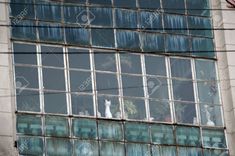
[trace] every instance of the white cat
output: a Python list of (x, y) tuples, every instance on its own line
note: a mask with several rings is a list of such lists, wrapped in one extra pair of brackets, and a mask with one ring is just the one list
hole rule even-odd
[(111, 101), (106, 99), (105, 102), (105, 117), (110, 118), (112, 118), (112, 114), (110, 110), (111, 102)]

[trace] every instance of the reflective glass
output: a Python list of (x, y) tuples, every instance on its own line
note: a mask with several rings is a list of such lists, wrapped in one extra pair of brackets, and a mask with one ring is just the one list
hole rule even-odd
[(148, 75), (147, 80), (148, 96), (151, 98), (160, 99), (160, 100), (164, 99), (168, 99), (169, 98), (168, 95), (168, 85), (167, 80), (166, 78), (154, 77), (149, 77)]
[[(163, 32), (162, 17), (161, 13), (157, 11), (155, 12), (140, 11), (139, 13), (140, 19), (140, 28), (141, 28), (146, 31)], [(146, 2), (145, 3), (146, 5)]]
[(107, 94), (118, 95), (118, 85), (117, 76), (116, 74), (100, 73), (96, 72), (96, 80), (97, 92), (100, 94)]
[(146, 120), (146, 116), (145, 101), (141, 99), (126, 99), (125, 97), (124, 102), (124, 110), (125, 112), (124, 117), (127, 119), (133, 119), (142, 120)]
[(29, 135), (42, 135), (42, 127), (41, 118), (40, 116), (26, 115), (17, 115), (17, 133), (19, 133)]
[(195, 63), (196, 69), (196, 73), (197, 79), (204, 80), (212, 81), (210, 80), (216, 80), (216, 74), (215, 63), (214, 61), (206, 60), (196, 60)]
[(202, 150), (198, 148), (189, 148), (181, 147), (179, 148), (178, 149), (178, 154), (181, 156), (181, 155), (184, 156), (182, 155), (187, 156), (204, 156), (202, 154)]
[(140, 46), (139, 33), (138, 33), (134, 31), (118, 30), (117, 31), (116, 35), (117, 41), (117, 48), (126, 49), (136, 50), (140, 50)]
[(200, 129), (195, 127), (183, 127), (180, 126), (176, 127), (176, 140), (178, 145), (193, 146), (201, 147), (199, 146), (201, 146), (200, 139)]
[(94, 53), (96, 54), (94, 54), (95, 68), (97, 70), (106, 71), (110, 71), (115, 72), (117, 71), (116, 68), (116, 61), (115, 54), (114, 54), (111, 52), (106, 52), (102, 53), (101, 51), (95, 51)]
[(34, 1), (32, 0), (11, 0), (11, 5), (10, 3), (11, 10), (11, 14), (14, 18), (15, 22), (14, 22), (15, 24), (19, 22), (19, 21), (22, 17), (25, 18), (35, 18), (35, 14), (33, 4)]
[(151, 75), (167, 76), (166, 75), (166, 69), (165, 58), (163, 57), (152, 56), (150, 55), (151, 56), (146, 55), (145, 58), (145, 62), (146, 74)]
[(168, 125), (158, 124), (153, 124), (155, 125), (151, 125), (151, 132), (152, 142), (158, 144), (165, 144), (170, 145), (175, 143), (174, 138), (173, 127)]
[(112, 13), (112, 9), (110, 8), (102, 8), (94, 7), (90, 7), (89, 10), (89, 14), (93, 14), (94, 15), (94, 19), (91, 19), (90, 17), (90, 23), (91, 25), (102, 26), (112, 26), (113, 24)]
[(71, 156), (72, 154), (72, 144), (69, 139), (65, 139), (50, 138), (46, 139), (47, 150), (46, 152), (48, 156)]
[(171, 73), (172, 77), (181, 78), (183, 78), (192, 79), (192, 75), (191, 62), (189, 59), (182, 59), (172, 58), (170, 59)]
[(87, 46), (90, 45), (90, 34), (89, 30), (85, 28), (81, 28), (72, 26), (67, 26), (67, 28), (65, 30), (66, 35), (66, 39), (67, 43), (77, 45), (83, 45)]
[(142, 76), (138, 76), (126, 75), (122, 75), (123, 92), (124, 96), (141, 97), (145, 96), (144, 95), (143, 88), (143, 83)]
[(90, 95), (86, 95), (72, 94), (71, 97), (72, 106), (72, 110), (73, 114), (84, 116), (94, 116), (94, 112), (93, 97)]
[(75, 140), (74, 147), (75, 148), (74, 151), (75, 155), (78, 156), (99, 156), (98, 147), (98, 143), (96, 141), (84, 140)]
[(196, 107), (194, 103), (187, 103), (175, 102), (175, 109), (176, 119), (178, 123), (194, 124), (198, 124), (197, 118), (196, 115)]
[(44, 92), (44, 104), (45, 112), (48, 113), (54, 113), (67, 114), (67, 107), (66, 94), (62, 92)]
[(229, 156), (229, 152), (226, 150), (221, 150), (209, 149), (205, 149), (203, 150), (204, 156)]
[(81, 71), (74, 71), (70, 70), (70, 81), (71, 91), (74, 92), (92, 92), (92, 83), (91, 72)]
[(68, 137), (69, 135), (69, 127), (68, 120), (66, 118), (57, 116), (46, 116), (45, 119), (45, 132), (47, 136), (65, 137)]
[(125, 152), (124, 145), (123, 143), (107, 142), (100, 142), (100, 156), (125, 156)]
[[(64, 5), (63, 8), (64, 14), (64, 18), (65, 22), (71, 23), (75, 23), (81, 25), (85, 23), (85, 22), (89, 22), (86, 20), (88, 20), (87, 17), (84, 21), (82, 18), (82, 17), (84, 14), (86, 18), (87, 16), (87, 14), (86, 7), (79, 6), (69, 5)], [(79, 3), (81, 0), (78, 1), (76, 0), (76, 3)]]
[(126, 148), (126, 155), (129, 156), (151, 156), (150, 147), (149, 145), (145, 144), (135, 144), (127, 143)]
[(41, 46), (41, 50), (42, 54), (41, 53), (42, 65), (45, 66), (49, 66), (60, 67), (64, 67), (64, 60), (63, 53), (63, 49), (62, 47), (50, 46)]
[(187, 101), (194, 101), (194, 97), (193, 82), (191, 81), (174, 80), (173, 80), (173, 88), (174, 100)]
[(81, 49), (69, 48), (68, 50), (69, 64), (69, 68), (87, 69), (89, 70), (90, 68), (90, 64), (89, 51), (85, 49)]
[(201, 119), (201, 123), (202, 125), (211, 126), (223, 126), (222, 116), (221, 112), (222, 112), (221, 108), (222, 110), (221, 106), (217, 106), (202, 104), (200, 104), (200, 109)]
[(18, 148), (19, 154), (24, 155), (43, 155), (43, 151), (44, 147), (43, 146), (43, 142), (42, 138), (34, 137), (20, 137), (18, 140)]
[(202, 38), (193, 38), (192, 41), (192, 47), (193, 55), (198, 56), (205, 57), (214, 58), (215, 54), (214, 53), (214, 46), (213, 41), (212, 39)]
[(13, 19), (11, 22), (13, 26), (12, 29), (12, 37), (15, 38), (25, 39), (36, 40), (36, 26), (35, 28), (36, 23), (33, 21), (21, 20), (20, 23), (16, 23), (14, 26)]
[(122, 73), (126, 73), (141, 74), (142, 70), (141, 72), (141, 62), (140, 55), (126, 54), (121, 54), (120, 57), (121, 67), (121, 71)]
[(93, 29), (91, 30), (92, 40), (92, 45), (96, 46), (105, 47), (110, 47), (110, 48), (114, 47), (114, 31), (111, 29)]
[(143, 51), (151, 53), (155, 52), (155, 51), (160, 53), (164, 51), (164, 36), (160, 35), (158, 35), (150, 33), (142, 33), (141, 36), (142, 41), (141, 44), (142, 42), (142, 47)]
[(159, 9), (160, 11), (161, 5), (160, 7), (161, 3), (160, 5), (160, 0), (138, 0), (139, 6), (141, 9)]
[(189, 39), (187, 37), (181, 36), (171, 35), (167, 35), (166, 38), (166, 51), (170, 53), (174, 53), (179, 54), (186, 53), (183, 55), (187, 54), (188, 50), (189, 52)]
[(64, 70), (56, 69), (47, 68), (43, 68), (43, 81), (44, 89), (57, 90), (65, 90), (65, 79)]
[(116, 9), (115, 8), (116, 23), (116, 27), (119, 28), (128, 28), (128, 29), (132, 28), (137, 29), (137, 12), (132, 10)]
[(210, 14), (210, 9), (209, 5), (210, 5), (208, 0), (186, 0), (188, 11), (189, 14), (194, 15), (205, 16), (209, 16)]
[(128, 8), (135, 8), (136, 6), (136, 0), (127, 0), (129, 1), (125, 0), (114, 0), (114, 5), (115, 7)]
[(170, 106), (169, 102), (163, 102), (159, 101), (149, 100), (149, 106), (150, 116), (150, 120), (159, 121), (167, 122), (171, 122), (171, 117)]
[[(165, 31), (168, 33), (174, 33), (187, 34), (187, 20), (186, 16), (172, 15), (168, 14), (170, 15), (165, 15), (164, 18), (164, 23)], [(179, 3), (179, 1), (176, 2)]]
[(62, 25), (60, 24), (54, 23), (50, 23), (40, 22), (39, 25), (39, 36), (40, 40), (45, 41), (46, 41), (63, 42), (64, 38), (63, 35), (64, 37), (63, 28), (62, 30)]
[(207, 129), (203, 129), (202, 132), (203, 141), (203, 145), (204, 147), (219, 148), (227, 148), (226, 142), (225, 135), (223, 130), (217, 130)]
[(176, 147), (172, 146), (173, 147), (169, 146), (152, 146), (152, 156), (176, 156), (177, 154), (177, 152)]
[(89, 0), (87, 1), (91, 4), (106, 5), (112, 5), (112, 4), (111, 0)]
[(173, 13), (177, 13), (184, 14), (185, 12), (185, 5), (184, 1), (174, 0), (164, 0), (163, 2), (162, 0), (163, 7), (165, 12)]

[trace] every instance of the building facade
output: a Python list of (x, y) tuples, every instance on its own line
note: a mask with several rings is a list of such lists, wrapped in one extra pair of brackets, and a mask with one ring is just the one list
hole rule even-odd
[(115, 0), (50, 0), (46, 1), (38, 0), (0, 0), (0, 7), (0, 110), (0, 156), (30, 155), (61, 156), (166, 156), (235, 156), (235, 94), (234, 85), (235, 74), (234, 51), (235, 45), (234, 32), (235, 23), (232, 19), (235, 15), (235, 10), (226, 8), (226, 2), (218, 0)]

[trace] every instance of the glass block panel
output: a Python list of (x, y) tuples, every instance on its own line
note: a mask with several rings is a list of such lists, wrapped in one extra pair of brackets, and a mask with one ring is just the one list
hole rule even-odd
[(26, 64), (37, 65), (36, 47), (37, 46), (29, 44), (13, 43), (14, 55), (14, 63), (17, 64)]
[(36, 40), (36, 26), (35, 28), (36, 23), (33, 21), (21, 20), (20, 23), (18, 23), (14, 25), (13, 21), (11, 21), (12, 25), (13, 25), (12, 28), (12, 37), (14, 38), (27, 39), (32, 40)]
[(91, 25), (102, 26), (111, 26), (109, 27), (113, 26), (112, 11), (112, 9), (110, 8), (102, 8), (94, 7), (90, 7), (89, 10), (89, 14), (93, 14), (94, 15), (94, 19), (91, 19), (90, 17), (90, 23)]
[(153, 124), (155, 125), (151, 125), (151, 132), (152, 138), (152, 142), (158, 144), (165, 144), (170, 145), (175, 143), (174, 138), (173, 127), (168, 125), (158, 124)]
[[(88, 24), (88, 20), (86, 7), (79, 6), (69, 5), (65, 5), (63, 6), (64, 16), (64, 21), (68, 23), (75, 23), (81, 26), (81, 25), (86, 24)], [(79, 3), (81, 0), (78, 1), (76, 0), (76, 3)], [(82, 17), (84, 16), (85, 18), (83, 19)]]
[[(64, 70), (57, 69), (43, 68), (43, 81), (44, 89), (57, 90), (65, 90), (65, 79)], [(56, 80), (55, 78), (56, 76)]]
[(129, 99), (125, 98), (124, 101), (124, 110), (125, 112), (124, 117), (127, 119), (133, 119), (142, 120), (146, 120), (146, 116), (145, 101), (141, 99)]
[(122, 73), (127, 73), (140, 74), (142, 73), (141, 68), (141, 62), (140, 55), (126, 54), (120, 54), (121, 70)]
[(117, 30), (117, 47), (123, 49), (140, 50), (140, 46), (139, 33), (138, 33), (134, 31)]
[(123, 131), (122, 124), (118, 122), (103, 121), (99, 121), (98, 124), (99, 138), (102, 139), (114, 140), (119, 141), (123, 140)]
[(125, 0), (114, 0), (114, 5), (115, 7), (126, 8), (136, 8), (136, 0), (127, 0), (129, 1)]
[(45, 66), (64, 67), (64, 60), (63, 53), (63, 49), (62, 47), (50, 46), (41, 46), (41, 50), (42, 54), (41, 53), (42, 61), (42, 65)]
[(212, 81), (210, 80), (216, 80), (216, 76), (215, 61), (205, 60), (197, 60), (195, 61), (196, 69), (196, 75), (197, 79), (204, 80)]
[(193, 124), (198, 124), (196, 113), (196, 107), (194, 103), (187, 103), (175, 102), (175, 107), (176, 119), (178, 123)]
[(198, 148), (187, 148), (182, 147), (178, 148), (178, 155), (181, 155), (184, 156), (182, 155), (187, 156), (204, 156), (202, 154), (202, 150)]
[(74, 144), (75, 149), (74, 153), (76, 154), (74, 155), (85, 156), (99, 156), (98, 147), (98, 142), (94, 141), (86, 140), (75, 140), (75, 146)]
[(98, 96), (98, 115), (96, 116), (101, 117), (112, 118), (116, 118), (120, 119), (121, 117), (121, 113), (119, 101), (118, 97), (110, 96)]
[(145, 56), (145, 62), (146, 74), (151, 75), (167, 76), (166, 75), (166, 69), (165, 58), (163, 57), (154, 56), (148, 55), (150, 56), (146, 55)]
[(93, 29), (91, 30), (92, 40), (92, 45), (102, 47), (108, 47), (113, 48), (114, 46), (114, 31), (111, 29)]
[(42, 138), (34, 137), (20, 137), (18, 140), (18, 148), (19, 154), (24, 155), (43, 155), (43, 142)]
[(144, 97), (143, 87), (143, 83), (142, 76), (138, 76), (126, 75), (122, 75), (123, 92), (124, 96), (140, 97)]
[(89, 139), (95, 139), (97, 136), (97, 131), (96, 120), (86, 119), (81, 118), (77, 118), (72, 120), (72, 129), (73, 135), (80, 138)]
[(107, 94), (118, 95), (118, 84), (117, 75), (115, 74), (104, 73), (100, 73), (96, 72), (96, 85), (98, 94)]
[(92, 83), (91, 72), (81, 71), (74, 71), (70, 70), (70, 77), (71, 91), (74, 92), (92, 92)]
[(173, 84), (173, 88), (174, 100), (186, 101), (190, 101), (194, 102), (194, 97), (193, 82), (191, 81), (185, 81), (172, 79), (174, 80), (172, 80)]
[(150, 33), (142, 33), (141, 36), (142, 41), (141, 44), (142, 42), (142, 47), (143, 51), (150, 52), (148, 53), (160, 52), (158, 53), (164, 52), (164, 36), (160, 35), (158, 35)]
[[(159, 11), (153, 12), (141, 11), (139, 12), (140, 20), (140, 28), (142, 28), (144, 30), (149, 31), (147, 30), (151, 31), (158, 32), (163, 32), (162, 17), (162, 15), (160, 11), (158, 12)], [(153, 1), (152, 1), (153, 3), (155, 2)], [(146, 5), (146, 2), (145, 3)]]
[(166, 101), (164, 102), (152, 100), (149, 100), (149, 106), (150, 116), (150, 120), (156, 121), (171, 122), (171, 117), (170, 106), (169, 102)]
[(90, 45), (90, 36), (89, 29), (76, 27), (72, 26), (67, 26), (66, 30), (65, 28), (66, 35), (66, 39), (67, 43), (71, 44), (82, 45)]
[(125, 152), (124, 145), (123, 143), (107, 142), (100, 142), (100, 156), (125, 156)]
[(45, 2), (41, 1), (38, 3), (41, 5), (36, 5), (37, 17), (37, 18), (41, 20), (56, 21), (60, 22), (62, 18), (61, 15), (61, 7), (60, 3)]
[(200, 0), (194, 1), (196, 0), (186, 0), (188, 11), (189, 14), (193, 15), (206, 16), (210, 16), (210, 12), (209, 1), (207, 0)]
[[(211, 31), (212, 27), (212, 21), (208, 18), (203, 18), (191, 16), (188, 17), (188, 23), (191, 36), (192, 35), (197, 35), (207, 37), (213, 37), (212, 30)], [(206, 30), (203, 30), (204, 29)]]
[(185, 5), (184, 1), (174, 0), (164, 0), (163, 2), (162, 0), (163, 7), (165, 12), (174, 13), (186, 14), (185, 13)]
[(202, 125), (213, 126), (223, 126), (222, 116), (221, 112), (222, 110), (221, 106), (208, 105), (204, 104), (200, 104), (200, 109), (201, 119), (201, 123)]
[(170, 53), (182, 54), (187, 55), (189, 50), (189, 39), (187, 37), (181, 36), (167, 35), (166, 40), (166, 51)]
[(17, 115), (17, 133), (19, 133), (29, 135), (41, 135), (42, 133), (42, 127), (41, 118), (40, 116), (26, 115)]
[(203, 141), (203, 145), (204, 147), (215, 148), (227, 148), (226, 141), (225, 137), (224, 130), (217, 130), (207, 129), (203, 129), (202, 132)]
[(171, 75), (172, 77), (181, 78), (193, 79), (192, 78), (192, 73), (191, 64), (191, 60), (187, 59), (182, 59), (172, 58), (170, 59)]
[(16, 90), (17, 96), (16, 100), (17, 104), (17, 110), (20, 111), (30, 111), (39, 112), (40, 110), (39, 92), (40, 91), (33, 91), (21, 89), (18, 89)]
[(149, 126), (148, 124), (138, 123), (130, 122), (126, 122), (125, 125), (125, 140), (135, 142), (150, 142), (149, 130)]
[(116, 9), (115, 9), (116, 25), (117, 28), (128, 28), (128, 29), (132, 28), (137, 29), (137, 12), (132, 10)]
[(176, 140), (178, 145), (193, 146), (201, 147), (199, 146), (201, 146), (200, 139), (200, 129), (195, 127), (182, 127), (178, 126), (177, 128), (176, 126)]
[(15, 87), (21, 90), (23, 90), (27, 88), (37, 88), (39, 87), (38, 76), (38, 69), (33, 67), (34, 68), (30, 67), (16, 66), (15, 67)]
[(90, 67), (90, 60), (89, 51), (85, 49), (79, 49), (69, 48), (68, 50), (69, 64), (69, 68), (84, 69), (88, 69), (89, 71)]
[(63, 42), (64, 38), (63, 29), (61, 24), (54, 23), (50, 23), (40, 22), (39, 25), (39, 36), (40, 40), (45, 41), (62, 42)]
[(148, 96), (151, 98), (160, 99), (160, 100), (164, 99), (168, 99), (169, 98), (168, 95), (168, 85), (167, 80), (166, 78), (154, 77), (149, 77), (148, 75), (147, 80)]
[(214, 46), (213, 41), (212, 39), (200, 38), (193, 38), (192, 41), (192, 47), (193, 55), (198, 56), (213, 58), (214, 58), (215, 54), (214, 53)]
[(160, 0), (138, 0), (139, 6), (141, 9), (159, 9), (160, 10), (161, 9)]
[(99, 0), (88, 0), (89, 4), (93, 4), (102, 5), (107, 5), (111, 6), (112, 4), (111, 0), (101, 0), (103, 1)]
[[(164, 18), (164, 23), (165, 31), (168, 33), (172, 33), (187, 34), (187, 23), (186, 16), (172, 15), (168, 14), (170, 15), (165, 15)], [(179, 3), (179, 1), (176, 2)]]
[(172, 146), (152, 146), (152, 156), (176, 156), (177, 152), (175, 151), (177, 151), (175, 146), (170, 147)]
[(146, 144), (134, 144), (128, 143), (126, 146), (126, 155), (131, 156), (151, 156), (150, 146)]
[(205, 149), (203, 150), (204, 156), (229, 156), (229, 152), (226, 150), (221, 150), (209, 149)]
[(11, 0), (10, 6), (11, 10), (11, 15), (14, 17), (13, 22), (14, 24), (19, 23), (22, 18), (35, 18), (35, 14), (33, 5), (34, 1), (32, 0)]
[(71, 97), (72, 106), (72, 110), (73, 114), (79, 115), (82, 116), (94, 116), (94, 112), (93, 97), (90, 95), (86, 95), (72, 94)]
[(115, 54), (114, 54), (111, 52), (105, 52), (99, 51), (95, 51), (94, 53), (95, 69), (97, 70), (106, 71), (110, 71), (115, 72), (117, 71), (116, 66), (116, 59)]
[(73, 152), (72, 151), (72, 144), (69, 139), (54, 139), (56, 138), (50, 139), (49, 138), (45, 141), (47, 141), (46, 146), (47, 144), (47, 152), (46, 150), (47, 155), (58, 156), (71, 156)]
[(45, 119), (45, 132), (47, 136), (51, 136), (64, 137), (68, 137), (69, 135), (69, 126), (67, 118), (63, 117), (55, 116), (46, 116)]
[(60, 92), (44, 92), (44, 102), (45, 112), (48, 113), (52, 113), (67, 114), (67, 108), (66, 93)]

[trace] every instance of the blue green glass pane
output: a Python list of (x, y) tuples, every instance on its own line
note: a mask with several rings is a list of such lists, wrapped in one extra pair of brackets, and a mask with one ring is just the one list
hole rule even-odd
[(158, 52), (160, 53), (164, 52), (164, 37), (162, 35), (158, 35), (149, 33), (142, 33), (141, 36), (142, 40), (141, 44), (142, 42), (142, 47), (143, 51), (150, 53), (152, 52), (153, 53)]
[(201, 123), (202, 125), (211, 126), (223, 126), (222, 116), (221, 111), (222, 113), (221, 106), (215, 106), (211, 105), (201, 104), (200, 107)]
[(77, 4), (77, 3), (81, 4), (85, 4), (87, 0), (78, 0), (80, 1), (76, 0), (64, 0), (64, 3), (72, 3), (73, 5), (73, 3)]
[(170, 106), (169, 102), (166, 101), (166, 102), (157, 101), (153, 100), (149, 100), (150, 117), (150, 120), (156, 121), (171, 122), (171, 113)]
[(36, 26), (35, 28), (36, 23), (33, 21), (29, 21), (24, 20), (20, 21), (20, 23), (14, 24), (13, 21), (11, 21), (13, 25), (12, 28), (12, 37), (14, 38), (27, 39), (32, 40), (36, 40)]
[(204, 156), (229, 156), (229, 152), (226, 150), (222, 150), (208, 149), (204, 149), (203, 152)]
[(166, 38), (166, 51), (170, 53), (180, 54), (187, 55), (188, 55), (189, 47), (189, 39), (186, 37), (182, 36), (168, 35)]
[(205, 60), (197, 60), (195, 61), (196, 69), (196, 77), (197, 79), (206, 80), (216, 80), (217, 78), (216, 76), (215, 61)]
[(42, 133), (42, 127), (41, 118), (40, 116), (24, 115), (17, 115), (17, 133), (19, 133), (29, 135), (41, 135)]
[(93, 14), (94, 15), (94, 19), (90, 19), (91, 26), (92, 25), (101, 26), (112, 26), (113, 24), (112, 13), (112, 9), (110, 8), (102, 8), (94, 7), (96, 8), (90, 7), (89, 10), (89, 14)]
[(141, 72), (141, 62), (140, 55), (136, 55), (125, 53), (126, 54), (122, 53), (124, 54), (120, 54), (120, 58), (121, 66), (122, 73), (126, 73), (141, 74), (142, 70)]
[(192, 47), (193, 55), (196, 56), (206, 57), (213, 58), (215, 57), (214, 48), (213, 40), (212, 39), (200, 38), (193, 38), (192, 41)]
[(114, 5), (115, 7), (126, 8), (136, 8), (136, 0), (127, 0), (129, 1), (125, 0), (114, 0)]
[(92, 40), (92, 44), (95, 46), (103, 47), (107, 47), (114, 48), (114, 31), (111, 29), (91, 29)]
[(54, 136), (61, 137), (65, 137), (69, 136), (69, 128), (68, 121), (67, 119), (63, 117), (53, 116), (48, 116), (45, 118), (45, 122), (46, 134), (48, 136)]
[(116, 22), (116, 27), (119, 28), (129, 28), (127, 29), (132, 28), (137, 29), (137, 13), (136, 11), (128, 10), (121, 9), (117, 9), (115, 10)]
[(180, 145), (195, 146), (199, 147), (201, 146), (200, 139), (200, 132), (199, 128), (191, 127), (179, 127), (179, 125), (176, 129), (176, 140), (178, 145)]
[(39, 25), (39, 36), (40, 40), (45, 41), (62, 42), (63, 42), (64, 38), (63, 29), (61, 24), (53, 23), (46, 23), (40, 22)]
[(72, 126), (73, 135), (80, 138), (89, 139), (95, 139), (97, 136), (96, 122), (95, 120), (83, 119), (73, 119)]
[(68, 48), (69, 65), (69, 68), (87, 69), (89, 70), (90, 68), (90, 60), (89, 51), (85, 49), (78, 49), (72, 48)]
[(174, 100), (186, 101), (190, 101), (194, 102), (194, 95), (193, 82), (191, 81), (185, 81), (173, 79), (173, 88)]
[(145, 62), (146, 74), (151, 75), (167, 76), (166, 75), (166, 70), (165, 59), (164, 57), (150, 56), (146, 55), (145, 58)]
[(159, 9), (160, 11), (161, 7), (160, 0), (138, 0), (139, 6), (141, 9)]
[(171, 58), (170, 61), (171, 73), (172, 77), (181, 78), (192, 79), (192, 73), (191, 64), (191, 60), (187, 59), (181, 59), (175, 58)]
[(123, 88), (123, 92), (124, 96), (141, 97), (145, 96), (144, 95), (143, 88), (143, 84), (142, 77), (138, 76), (123, 75), (122, 78)]
[(169, 98), (168, 93), (168, 86), (167, 79), (159, 77), (149, 77), (148, 75), (147, 80), (147, 82), (148, 94), (150, 98), (158, 99), (161, 100), (165, 100), (163, 99), (167, 100)]
[(91, 76), (91, 72), (79, 71), (74, 71), (70, 70), (70, 75), (71, 91), (74, 92), (92, 92), (92, 85)]
[(41, 138), (31, 137), (20, 137), (18, 140), (18, 148), (19, 154), (24, 155), (35, 155), (42, 156), (43, 154), (43, 140)]
[(111, 0), (88, 0), (89, 4), (93, 4), (102, 5), (106, 5), (111, 6), (112, 4)]
[(99, 121), (98, 124), (99, 138), (102, 139), (108, 139), (112, 140), (121, 141), (123, 138), (123, 133), (122, 124), (117, 122), (113, 122)]
[(202, 132), (203, 141), (203, 145), (204, 147), (219, 148), (227, 148), (226, 142), (225, 135), (223, 130), (217, 130), (207, 129), (203, 129)]
[[(173, 15), (165, 15), (164, 18), (164, 27), (166, 28), (164, 28), (167, 33), (172, 33), (187, 34), (187, 23), (186, 18), (185, 16)], [(178, 1), (177, 3), (179, 3)]]
[(185, 5), (184, 1), (174, 0), (164, 0), (163, 2), (162, 0), (163, 7), (165, 12), (173, 13), (177, 13), (184, 14), (185, 12)]
[(66, 39), (67, 43), (71, 44), (82, 45), (90, 45), (90, 37), (89, 30), (84, 28), (80, 28), (71, 26), (70, 28), (68, 25), (68, 29), (67, 27), (65, 31), (66, 33)]
[(170, 145), (175, 143), (174, 138), (173, 127), (171, 126), (159, 124), (160, 125), (155, 124), (151, 126), (151, 132), (152, 142), (158, 144), (165, 144)]
[[(65, 22), (70, 23), (75, 23), (79, 25), (77, 26), (84, 24), (86, 24), (88, 21), (87, 16), (87, 12), (86, 7), (76, 6), (69, 4), (71, 5), (64, 5), (63, 9), (64, 13), (64, 18)], [(76, 0), (76, 4), (77, 3), (79, 2)], [(84, 15), (85, 19), (82, 18)]]
[(75, 148), (74, 151), (75, 155), (84, 156), (99, 156), (98, 147), (98, 142), (94, 141), (86, 140), (75, 140), (74, 147)]
[(52, 138), (54, 139), (48, 139), (46, 140), (47, 150), (46, 152), (48, 156), (71, 156), (72, 154), (72, 142), (71, 144), (70, 140), (66, 139), (58, 139)]
[(162, 17), (161, 13), (159, 12), (153, 12), (141, 11), (139, 12), (140, 20), (140, 28), (146, 31), (163, 32)]
[(210, 16), (210, 12), (209, 1), (207, 0), (188, 0), (186, 1), (187, 5), (187, 8), (189, 9), (187, 9), (189, 14), (193, 15), (206, 16)]
[(66, 93), (52, 92), (44, 92), (44, 108), (46, 113), (52, 113), (67, 114), (67, 106), (66, 97)]
[(116, 61), (115, 54), (111, 53), (112, 52), (107, 52), (103, 53), (102, 51), (95, 51), (94, 53), (96, 54), (94, 54), (95, 68), (97, 70), (106, 71), (110, 71), (115, 72), (117, 71), (116, 66)]
[(17, 89), (16, 91), (17, 95), (17, 110), (20, 111), (28, 111), (39, 112), (40, 110), (39, 92), (40, 91), (34, 91), (24, 90), (22, 87), (21, 89)]
[(185, 156), (204, 156), (202, 154), (202, 150), (198, 148), (187, 148), (182, 147), (178, 148), (178, 155), (179, 155), (182, 156), (180, 155)]
[[(42, 73), (43, 71), (43, 81), (44, 89), (57, 90), (65, 90), (65, 79), (64, 70), (58, 69), (47, 68), (43, 68)], [(56, 76), (56, 80), (55, 78)]]
[(197, 124), (196, 107), (197, 106), (193, 103), (188, 103), (176, 102), (174, 103), (175, 105), (175, 112), (176, 118), (178, 123), (191, 124)]
[(90, 95), (83, 95), (73, 94), (71, 95), (72, 109), (72, 113), (77, 115), (84, 116), (94, 116), (94, 112), (93, 97)]
[(177, 151), (175, 146), (152, 146), (152, 156), (176, 156), (177, 154), (176, 150)]
[(97, 92), (100, 94), (107, 94), (118, 95), (118, 83), (117, 76), (116, 74), (100, 73), (96, 72), (96, 82)]
[(150, 142), (149, 129), (149, 128), (148, 124), (136, 123), (127, 122), (126, 124), (125, 122), (125, 140), (129, 141), (138, 142)]
[(100, 142), (100, 156), (125, 156), (125, 152), (124, 145), (123, 143), (107, 142)]
[(45, 66), (49, 66), (60, 67), (64, 67), (64, 60), (63, 53), (63, 49), (62, 47), (52, 46), (41, 46), (41, 50), (42, 54), (41, 53), (42, 65)]
[(129, 156), (151, 156), (150, 146), (146, 144), (132, 144), (128, 143), (126, 146), (126, 155)]
[(33, 5), (34, 1), (32, 0), (11, 0), (10, 6), (11, 10), (11, 14), (14, 18), (13, 17), (13, 22), (14, 24), (19, 23), (22, 18), (35, 18), (35, 14)]
[(132, 99), (128, 98), (130, 99), (125, 98), (124, 101), (124, 110), (125, 112), (124, 117), (127, 119), (133, 119), (142, 120), (146, 120), (146, 114), (145, 101), (141, 99)]

